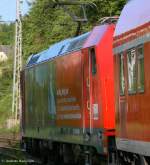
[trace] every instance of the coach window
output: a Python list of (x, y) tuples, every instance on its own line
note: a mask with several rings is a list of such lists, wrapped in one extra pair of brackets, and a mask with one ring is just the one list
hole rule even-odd
[(128, 90), (129, 94), (133, 94), (136, 93), (136, 51), (135, 49), (131, 49), (131, 50), (127, 52), (127, 59), (128, 73)]
[(124, 71), (124, 55), (122, 54), (120, 54), (120, 95), (124, 95), (125, 91), (125, 84)]
[(140, 45), (137, 49), (137, 58), (138, 72), (138, 83), (137, 81), (138, 88), (138, 92), (144, 92), (144, 56), (143, 47), (141, 46)]
[(92, 69), (92, 75), (95, 75), (97, 71), (96, 64), (96, 58), (95, 49), (93, 48), (91, 49), (90, 50), (91, 61)]

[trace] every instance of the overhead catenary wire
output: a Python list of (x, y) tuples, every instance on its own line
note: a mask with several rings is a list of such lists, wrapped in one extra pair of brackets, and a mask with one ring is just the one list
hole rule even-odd
[[(53, 0), (53, 2), (52, 4), (51, 2), (49, 6), (54, 8), (58, 6), (62, 7), (64, 11), (65, 12), (71, 17), (73, 21), (77, 23), (77, 29), (75, 33), (75, 36), (78, 36), (80, 34), (81, 30), (82, 24), (88, 22), (87, 14), (86, 11), (86, 7), (89, 6), (90, 6), (97, 9), (96, 3), (95, 5), (93, 2), (88, 2), (76, 0), (72, 1), (73, 0)], [(73, 10), (70, 11), (68, 6), (79, 6), (82, 12), (82, 16), (78, 16), (73, 12), (71, 11)]]

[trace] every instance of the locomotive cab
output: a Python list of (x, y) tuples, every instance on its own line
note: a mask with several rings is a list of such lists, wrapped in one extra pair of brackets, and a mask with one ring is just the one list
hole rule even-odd
[(100, 135), (102, 132), (104, 136), (108, 129), (111, 133), (111, 129), (113, 133), (114, 136), (115, 123), (114, 116), (114, 90), (113, 86), (114, 82), (113, 75), (113, 71), (112, 48), (112, 40), (111, 35), (113, 35), (114, 27), (115, 29), (114, 25), (101, 25), (103, 26), (95, 27), (93, 31), (88, 39), (85, 43), (82, 50), (83, 54), (84, 62), (83, 67), (84, 65), (84, 86), (85, 86), (84, 90), (85, 106), (84, 104), (85, 109), (85, 113), (87, 121), (86, 120), (85, 127), (86, 127), (90, 128), (90, 132), (95, 131), (95, 129), (101, 128)]

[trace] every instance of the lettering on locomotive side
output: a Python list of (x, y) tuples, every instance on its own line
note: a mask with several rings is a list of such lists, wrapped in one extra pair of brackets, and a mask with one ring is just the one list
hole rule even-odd
[(58, 116), (58, 119), (65, 120), (76, 120), (81, 119), (81, 114), (62, 114)]
[(64, 96), (67, 96), (69, 93), (69, 89), (65, 88), (67, 89), (63, 88), (65, 89), (57, 89), (57, 96), (62, 96), (60, 97)]
[(75, 110), (80, 110), (80, 106), (76, 105), (74, 106), (63, 106), (61, 107), (61, 111), (72, 110), (70, 111)]
[(61, 103), (67, 103), (76, 102), (78, 100), (74, 97), (71, 97), (67, 98), (62, 98), (58, 100), (59, 105)]
[[(57, 101), (57, 105), (59, 106), (57, 106), (59, 111), (72, 111), (81, 110), (81, 108), (79, 104), (78, 105), (78, 101), (76, 97), (74, 96), (69, 96), (71, 95), (71, 91), (70, 93), (68, 88), (61, 88), (63, 89), (58, 89), (57, 92), (57, 97), (58, 95)], [(75, 105), (72, 105), (73, 104)]]

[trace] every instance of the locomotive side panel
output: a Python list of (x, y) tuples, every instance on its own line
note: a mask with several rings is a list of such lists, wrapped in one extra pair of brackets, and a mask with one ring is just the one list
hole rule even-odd
[(59, 57), (56, 61), (56, 87), (57, 95), (56, 99), (57, 105), (56, 103), (57, 115), (57, 126), (59, 127), (82, 128), (82, 122), (83, 110), (82, 101), (83, 97), (82, 95), (83, 91), (82, 74), (83, 76), (82, 65), (81, 56), (81, 52), (79, 51), (80, 52), (75, 52), (71, 54), (65, 56)]
[(26, 136), (33, 137), (41, 137), (45, 138), (49, 135), (48, 134), (49, 125), (50, 127), (55, 125), (56, 115), (56, 104), (55, 95), (56, 95), (54, 83), (55, 79), (55, 62), (49, 62), (51, 63), (46, 63), (29, 68), (25, 70), (25, 78), (26, 82), (25, 89), (26, 96), (25, 101), (26, 106), (25, 115), (25, 123), (26, 127), (25, 128)]
[(102, 124), (101, 127), (107, 130), (114, 130), (115, 128), (115, 118), (114, 99), (114, 73), (113, 60), (113, 56), (112, 47), (113, 47), (112, 43), (113, 39), (113, 35), (115, 27), (114, 25), (110, 25), (107, 30), (107, 31), (103, 37), (99, 44), (96, 48), (97, 54), (97, 60), (98, 64), (97, 65), (99, 72), (100, 77), (99, 75), (98, 83), (100, 87), (99, 91), (100, 91), (101, 94), (99, 94), (99, 103), (101, 100), (102, 104), (102, 112), (100, 122)]
[[(114, 107), (114, 83), (113, 62), (113, 56), (112, 47), (113, 35), (115, 27), (114, 25), (102, 25), (102, 26), (94, 28), (93, 32), (85, 44), (83, 51), (84, 57), (84, 80), (85, 80), (84, 84), (85, 90), (84, 88), (85, 94), (84, 93), (85, 104), (85, 108), (90, 102), (91, 107), (90, 111), (92, 111), (91, 118), (92, 122), (91, 123), (93, 128), (99, 128), (102, 130), (114, 130), (115, 128), (115, 123), (114, 116), (115, 112)], [(86, 115), (88, 119), (89, 117), (88, 113), (89, 114), (87, 110)], [(90, 95), (89, 99), (88, 95)]]
[[(98, 148), (102, 148), (103, 152), (107, 153), (108, 151), (108, 142), (109, 136), (113, 137), (114, 139), (115, 133), (115, 121), (114, 98), (114, 81), (113, 62), (112, 41), (113, 39), (114, 25), (108, 25), (105, 30), (102, 29), (101, 33), (103, 33), (102, 37), (101, 38), (95, 46), (88, 47), (83, 50), (84, 64), (84, 104), (85, 120), (84, 118), (85, 124), (85, 129), (86, 133), (90, 135), (91, 139), (93, 138), (93, 141), (98, 142), (103, 146)], [(89, 38), (89, 42), (91, 43), (91, 41)], [(85, 44), (88, 45), (88, 43)]]

